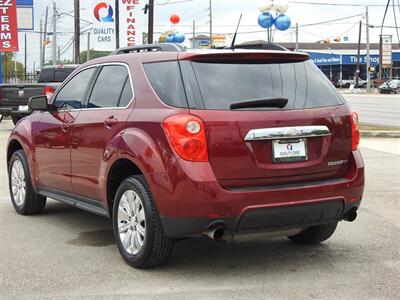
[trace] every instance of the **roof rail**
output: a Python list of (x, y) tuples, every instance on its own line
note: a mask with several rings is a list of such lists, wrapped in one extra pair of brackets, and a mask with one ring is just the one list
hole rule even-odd
[(178, 44), (172, 43), (156, 43), (154, 44), (147, 44), (135, 46), (126, 47), (120, 48), (112, 52), (110, 55), (126, 54), (130, 53), (151, 52), (182, 52), (186, 50), (183, 47)]

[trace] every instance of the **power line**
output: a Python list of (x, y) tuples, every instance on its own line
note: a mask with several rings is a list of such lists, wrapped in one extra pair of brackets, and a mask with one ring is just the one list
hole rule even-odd
[(364, 16), (361, 14), (356, 14), (358, 15), (354, 15), (350, 16), (337, 19), (336, 19), (325, 21), (315, 23), (311, 23), (307, 24), (299, 25), (299, 27), (303, 27), (310, 26), (319, 25), (323, 24), (330, 23), (337, 21), (348, 19), (356, 17)]
[(397, 36), (399, 47), (400, 45), (399, 30), (398, 31), (397, 23), (396, 14), (395, 5), (395, 1), (393, 0), (392, 4), (394, 17), (396, 29)]
[(382, 25), (380, 35), (382, 35), (384, 23), (386, 16), (389, 4), (390, 4), (390, 0), (388, 0), (387, 3), (384, 14), (382, 21)]
[[(360, 7), (364, 7), (365, 5), (366, 4), (348, 3), (336, 3), (330, 2), (332, 3), (322, 2), (318, 2), (300, 1), (288, 1), (292, 4), (303, 4), (310, 5), (329, 6), (345, 6)], [(386, 5), (378, 4), (368, 4), (368, 6), (375, 7), (382, 7)]]

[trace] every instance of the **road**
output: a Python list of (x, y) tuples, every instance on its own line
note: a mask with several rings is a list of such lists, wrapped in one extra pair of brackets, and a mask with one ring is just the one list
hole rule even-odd
[(376, 94), (372, 95), (364, 94), (343, 94), (346, 100), (353, 110), (355, 110), (359, 115), (360, 121), (365, 124), (392, 127), (400, 127), (400, 95), (384, 95)]
[[(43, 214), (34, 216), (21, 216), (14, 213), (8, 193), (5, 165), (5, 147), (11, 124), (8, 120), (0, 125), (0, 299), (155, 299), (328, 299), (362, 299), (377, 298), (400, 299), (400, 153), (399, 140), (364, 140), (362, 151), (365, 159), (367, 175), (365, 196), (356, 221), (352, 223), (340, 223), (336, 233), (330, 240), (319, 246), (310, 247), (291, 244), (286, 238), (260, 239), (220, 244), (210, 240), (186, 240), (177, 243), (170, 262), (162, 267), (150, 270), (137, 270), (130, 267), (122, 260), (114, 243), (110, 221), (54, 201), (49, 201)], [(390, 149), (390, 153), (376, 150)]]

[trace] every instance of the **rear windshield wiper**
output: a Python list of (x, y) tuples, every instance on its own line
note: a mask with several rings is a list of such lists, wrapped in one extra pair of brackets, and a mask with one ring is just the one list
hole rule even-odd
[(288, 102), (288, 98), (278, 97), (269, 97), (271, 98), (254, 99), (238, 102), (237, 102), (230, 104), (230, 108), (231, 110), (235, 109), (248, 108), (267, 107), (282, 108), (286, 106)]

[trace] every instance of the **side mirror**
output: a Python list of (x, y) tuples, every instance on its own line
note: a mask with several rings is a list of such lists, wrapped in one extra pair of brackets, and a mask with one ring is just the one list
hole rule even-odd
[(48, 101), (46, 96), (42, 95), (44, 96), (35, 96), (30, 98), (29, 101), (28, 105), (30, 110), (33, 111), (48, 111), (49, 109)]

